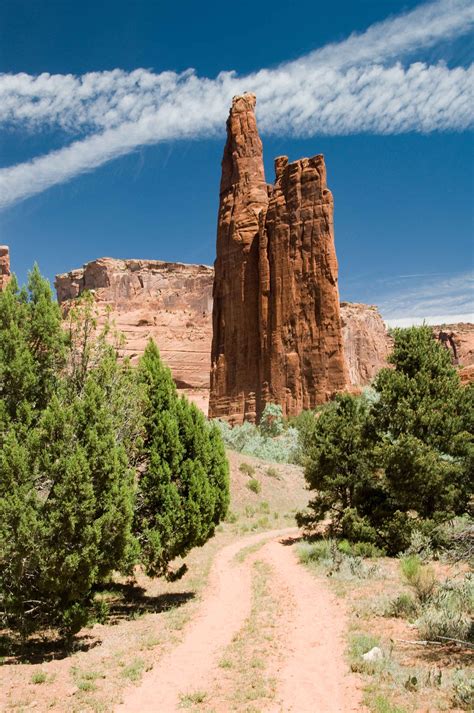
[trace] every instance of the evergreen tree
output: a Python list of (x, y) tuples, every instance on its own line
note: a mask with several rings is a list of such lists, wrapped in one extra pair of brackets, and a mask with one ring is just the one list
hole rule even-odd
[(40, 412), (47, 404), (54, 391), (61, 368), (64, 366), (66, 337), (61, 327), (61, 317), (59, 308), (53, 298), (49, 283), (41, 277), (36, 264), (29, 275), (27, 288), (20, 291), (14, 276), (0, 296), (0, 395), (1, 399), (0, 414), (0, 430), (9, 421), (18, 419), (26, 423), (37, 418)]
[(0, 377), (2, 404), (0, 427), (0, 591), (1, 609), (8, 624), (25, 635), (40, 626), (56, 626), (68, 634), (74, 633), (85, 622), (93, 586), (114, 569), (129, 569), (137, 554), (132, 533), (134, 483), (126, 449), (136, 448), (135, 419), (132, 427), (123, 421), (131, 407), (125, 404), (125, 393), (132, 398), (135, 394), (129, 368), (119, 366), (112, 349), (104, 347), (81, 381), (73, 378), (71, 339), (64, 337), (57, 305), (53, 302), (50, 289), (35, 267), (30, 276), (27, 290), (19, 291), (14, 280), (0, 296)]
[(140, 476), (135, 521), (135, 531), (141, 547), (141, 558), (149, 575), (163, 574), (169, 576), (169, 563), (178, 556), (184, 556), (192, 547), (204, 544), (212, 535), (216, 525), (227, 510), (229, 495), (228, 467), (220, 434), (215, 426), (210, 426), (199, 410), (183, 398), (179, 398), (169, 369), (162, 364), (156, 344), (150, 341), (140, 362), (139, 374), (146, 393), (144, 454), (146, 461), (144, 471)]
[(407, 546), (413, 527), (432, 529), (437, 523), (469, 509), (473, 491), (474, 442), (473, 437), (474, 388), (462, 388), (457, 372), (450, 363), (449, 353), (435, 340), (429, 327), (395, 330), (395, 342), (390, 361), (394, 368), (381, 370), (375, 381), (375, 399), (342, 396), (324, 410), (308, 432), (309, 444), (306, 477), (311, 488), (317, 491), (310, 514), (300, 518), (302, 522), (320, 521), (328, 511), (332, 514), (334, 527), (351, 539), (373, 540), (393, 554)]

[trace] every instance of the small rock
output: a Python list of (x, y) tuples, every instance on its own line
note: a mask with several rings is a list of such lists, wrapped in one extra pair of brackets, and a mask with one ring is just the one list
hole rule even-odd
[(382, 660), (384, 656), (382, 650), (378, 647), (373, 647), (371, 650), (361, 656), (364, 661), (372, 662)]

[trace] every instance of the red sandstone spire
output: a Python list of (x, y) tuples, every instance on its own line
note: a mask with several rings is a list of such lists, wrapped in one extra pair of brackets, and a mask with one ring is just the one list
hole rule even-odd
[(247, 94), (233, 99), (227, 126), (227, 141), (223, 156), (214, 285), (213, 337), (211, 365), (210, 417), (222, 417), (233, 423), (258, 419), (267, 402), (281, 403), (285, 415), (292, 415), (326, 401), (347, 385), (337, 285), (338, 271), (333, 232), (333, 197), (327, 186), (324, 159), (321, 155), (289, 164), (286, 157), (278, 157), (275, 162), (276, 180), (272, 189), (265, 184), (261, 142), (258, 135), (254, 111), (255, 96)]

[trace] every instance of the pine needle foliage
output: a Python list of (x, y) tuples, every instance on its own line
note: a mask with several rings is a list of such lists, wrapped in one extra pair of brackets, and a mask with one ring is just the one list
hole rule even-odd
[(215, 425), (210, 425), (196, 406), (179, 397), (169, 369), (162, 363), (156, 343), (150, 341), (139, 364), (139, 377), (145, 392), (145, 437), (144, 442), (145, 464), (139, 480), (135, 529), (140, 544), (142, 561), (148, 574), (172, 576), (169, 569), (170, 562), (179, 556), (184, 557), (192, 547), (202, 545), (213, 535), (215, 527), (227, 511), (229, 499), (229, 472), (222, 439)]
[(359, 396), (341, 395), (325, 408), (306, 431), (307, 453), (305, 474), (310, 488), (316, 493), (307, 513), (300, 515), (300, 524), (320, 522), (329, 512), (334, 530), (350, 540), (371, 542), (393, 554), (407, 548), (413, 529), (428, 533), (442, 522), (469, 511), (473, 491), (474, 473), (474, 386), (463, 387), (446, 351), (434, 338), (429, 327), (394, 330), (394, 348), (390, 361), (393, 368), (382, 369), (374, 383), (375, 394)]

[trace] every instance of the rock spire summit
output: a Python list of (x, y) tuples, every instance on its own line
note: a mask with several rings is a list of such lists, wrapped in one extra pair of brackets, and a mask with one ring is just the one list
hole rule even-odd
[(255, 115), (255, 95), (234, 96), (227, 124), (227, 142), (224, 150), (218, 220), (214, 286), (213, 337), (211, 367), (210, 417), (221, 417), (233, 423), (258, 420), (267, 402), (282, 404), (284, 415), (293, 415), (327, 401), (334, 393), (346, 387), (348, 379), (345, 367), (337, 281), (338, 269), (334, 243), (333, 214), (333, 196), (327, 187), (324, 157), (319, 155), (289, 163), (286, 155), (275, 159), (275, 185), (267, 186), (264, 175), (262, 145), (258, 133)]

